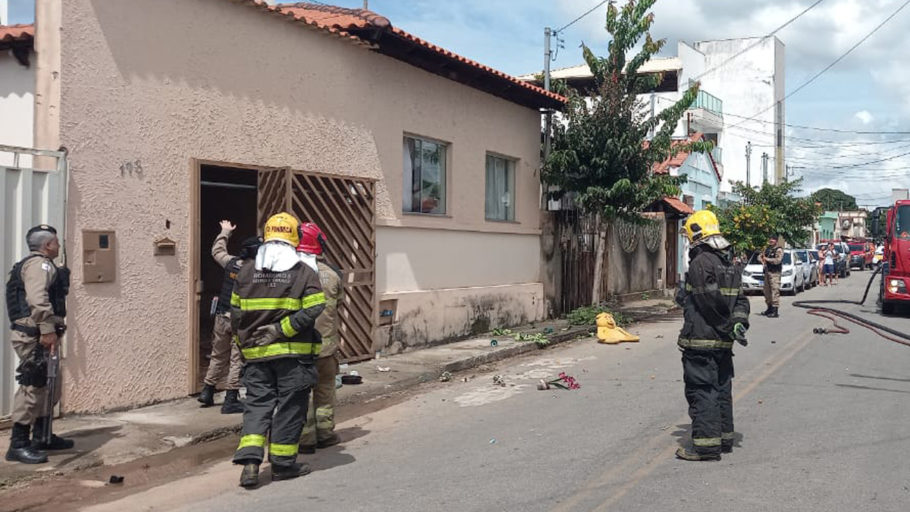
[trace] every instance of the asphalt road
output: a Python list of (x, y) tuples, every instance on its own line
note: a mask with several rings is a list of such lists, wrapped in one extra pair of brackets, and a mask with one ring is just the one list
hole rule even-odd
[[(854, 325), (849, 335), (814, 335), (812, 329), (829, 323), (790, 306), (794, 298), (785, 297), (778, 320), (753, 315), (748, 348), (736, 347), (734, 388), (737, 447), (720, 462), (687, 462), (674, 459), (674, 450), (688, 439), (688, 422), (676, 339), (681, 320), (676, 318), (632, 328), (642, 338), (640, 343), (608, 346), (585, 340), (505, 363), (499, 370), (507, 387), (493, 385), (493, 373), (479, 373), (467, 382), (457, 380), (384, 410), (340, 424), (337, 429), (348, 442), (305, 457), (315, 472), (295, 481), (270, 483), (250, 492), (237, 487), (239, 468), (227, 462), (207, 466), (199, 476), (181, 479), (90, 510), (144, 510), (227, 511), (274, 510), (381, 511), (726, 511), (910, 511), (910, 348), (887, 341)], [(857, 272), (834, 287), (812, 289), (797, 298), (859, 298), (870, 272)], [(537, 391), (537, 379), (555, 376), (562, 370), (576, 377), (583, 388), (575, 391)], [(881, 318), (871, 298), (866, 306), (846, 308), (910, 333), (910, 316)], [(764, 310), (761, 297), (751, 297), (753, 312)]]

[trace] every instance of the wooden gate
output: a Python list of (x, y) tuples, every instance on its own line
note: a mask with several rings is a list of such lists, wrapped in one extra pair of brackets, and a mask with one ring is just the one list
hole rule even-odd
[(665, 242), (666, 260), (666, 282), (665, 287), (671, 289), (677, 286), (678, 270), (678, 222), (675, 218), (666, 217), (666, 238)]
[(269, 216), (284, 210), (294, 215), (302, 222), (315, 222), (327, 236), (326, 260), (343, 270), (345, 298), (339, 309), (341, 343), (339, 347), (342, 363), (373, 358), (373, 340), (377, 318), (375, 303), (375, 182), (369, 179), (334, 176), (284, 169), (260, 170), (259, 179), (259, 217), (261, 225)]

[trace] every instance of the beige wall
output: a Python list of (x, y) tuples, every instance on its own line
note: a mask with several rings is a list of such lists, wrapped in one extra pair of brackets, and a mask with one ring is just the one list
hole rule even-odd
[[(178, 1), (74, 0), (63, 3), (61, 143), (70, 149), (71, 176), (68, 239), (74, 273), (65, 395), (67, 411), (95, 411), (182, 396), (188, 391), (189, 279), (192, 266), (190, 171), (192, 158), (378, 178), (377, 212), (381, 229), (379, 253), (392, 254), (397, 250), (383, 245), (398, 225), (497, 233), (512, 255), (538, 232), (536, 167), (539, 119), (535, 112), (329, 36), (223, 0)], [(402, 179), (402, 134), (408, 132), (450, 142), (448, 216), (436, 218), (400, 214)], [(491, 151), (518, 159), (517, 223), (492, 223), (483, 221), (484, 152)], [(118, 270), (114, 284), (83, 284), (80, 231), (87, 229), (116, 229)], [(177, 256), (153, 256), (152, 240), (163, 234), (177, 241)], [(493, 272), (471, 282), (474, 294), (493, 296), (483, 286), (502, 283)], [(413, 248), (435, 230), (416, 229), (406, 237)], [(121, 174), (121, 165), (139, 161), (143, 173)], [(414, 260), (412, 265), (432, 274), (434, 261)], [(534, 272), (520, 271), (515, 279), (538, 280)], [(516, 292), (514, 301), (526, 303), (526, 294)]]

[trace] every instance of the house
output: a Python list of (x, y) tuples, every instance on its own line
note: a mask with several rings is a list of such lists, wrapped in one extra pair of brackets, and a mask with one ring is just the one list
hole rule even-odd
[[(704, 209), (717, 204), (722, 175), (711, 153), (699, 152), (684, 150), (676, 153), (668, 159), (655, 167), (654, 172), (658, 174), (664, 173), (674, 176), (686, 176), (687, 180), (681, 187), (682, 191), (681, 200), (690, 210), (686, 212), (679, 208), (676, 210), (681, 214)], [(688, 253), (689, 243), (682, 225), (683, 218), (678, 218), (677, 238), (675, 255), (677, 272), (676, 279), (680, 279), (688, 269)], [(705, 141), (704, 134), (696, 133), (684, 140), (676, 140), (672, 143), (673, 147)], [(678, 282), (668, 277), (668, 284)]]
[[(0, 26), (0, 120), (0, 145), (23, 147), (31, 147), (33, 143), (35, 78), (32, 66), (34, 59), (34, 25), (24, 25)], [(0, 165), (12, 165), (12, 154), (0, 152)]]
[(328, 236), (328, 257), (345, 271), (346, 299), (342, 309), (342, 355), (349, 362), (369, 358), (378, 350), (393, 352), (501, 326), (539, 320), (544, 314), (541, 276), (539, 194), (540, 108), (559, 108), (565, 99), (421, 39), (371, 11), (305, 3), (276, 7), (257, 0), (173, 0), (73, 1), (40, 3), (50, 10), (37, 12), (38, 41), (58, 45), (59, 81), (52, 64), (35, 78), (38, 89), (59, 84), (59, 118), (39, 115), (38, 147), (67, 147), (70, 176), (65, 240), (73, 273), (63, 401), (66, 411), (96, 411), (169, 399), (197, 391), (206, 363), (210, 300), (217, 292), (223, 275), (208, 253), (221, 219), (232, 219), (238, 226), (231, 248), (281, 209), (320, 224)]
[(838, 217), (838, 212), (826, 211), (819, 216), (817, 223), (814, 243), (817, 244), (824, 240), (833, 240), (837, 239), (836, 233)]

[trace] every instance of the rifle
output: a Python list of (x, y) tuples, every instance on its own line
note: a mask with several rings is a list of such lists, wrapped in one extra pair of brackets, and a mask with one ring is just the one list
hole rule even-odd
[(54, 347), (53, 351), (48, 351), (47, 358), (47, 384), (46, 382), (47, 395), (45, 405), (44, 416), (46, 424), (43, 433), (45, 438), (40, 441), (48, 445), (51, 445), (53, 435), (52, 428), (54, 412), (54, 400), (59, 370), (59, 344), (62, 337), (66, 330), (66, 326), (56, 326), (56, 332), (58, 339), (58, 346)]

